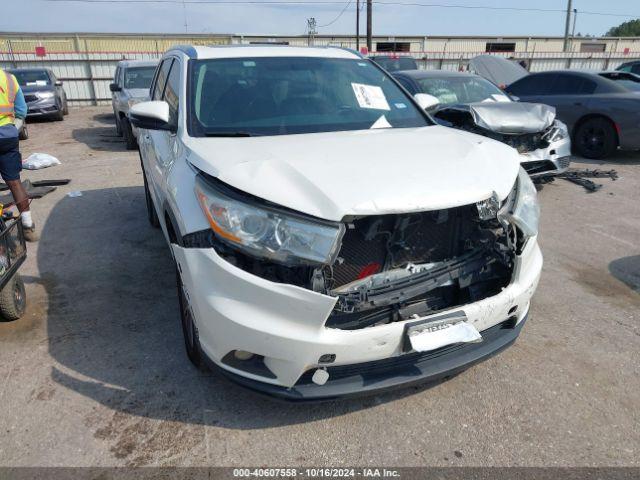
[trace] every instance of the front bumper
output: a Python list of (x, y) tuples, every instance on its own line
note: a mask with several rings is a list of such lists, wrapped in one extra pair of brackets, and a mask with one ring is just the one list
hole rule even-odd
[(32, 118), (53, 115), (58, 113), (60, 109), (57, 104), (55, 97), (32, 101), (27, 104), (28, 111), (27, 116)]
[(568, 136), (567, 138), (553, 142), (546, 148), (520, 154), (521, 158), (521, 165), (527, 172), (531, 178), (539, 177), (549, 173), (561, 173), (565, 171), (569, 168), (571, 161), (571, 141)]
[[(271, 282), (241, 270), (219, 257), (213, 249), (187, 249), (174, 245), (173, 249), (192, 308), (203, 352), (214, 363), (242, 384), (271, 394), (293, 399), (319, 399), (391, 388), (409, 383), (442, 377), (467, 367), (507, 346), (514, 341), (528, 312), (530, 299), (536, 289), (542, 265), (542, 257), (536, 239), (532, 238), (527, 243), (521, 255), (517, 257), (511, 284), (497, 295), (466, 305), (453, 308), (450, 312), (464, 312), (467, 318), (488, 339), (479, 345), (466, 345), (436, 359), (427, 355), (416, 360), (403, 352), (405, 321), (357, 330), (340, 330), (323, 326), (337, 299), (295, 286)], [(223, 358), (235, 350), (247, 351), (263, 357), (268, 375), (239, 369), (237, 364), (224, 363)], [(345, 368), (357, 372), (359, 367), (399, 361), (404, 368), (387, 368), (385, 375), (364, 376), (360, 373), (344, 374)], [(308, 381), (309, 374), (319, 366), (329, 367), (330, 378), (326, 385), (318, 386)], [(508, 320), (513, 328), (498, 328), (499, 335), (495, 336), (491, 328)], [(335, 361), (329, 364), (318, 363), (322, 355), (335, 355)], [(446, 312), (437, 312), (434, 318)]]

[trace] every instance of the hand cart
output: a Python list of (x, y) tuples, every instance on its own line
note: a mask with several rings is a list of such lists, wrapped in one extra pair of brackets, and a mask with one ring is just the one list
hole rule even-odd
[(4, 205), (0, 204), (0, 321), (12, 321), (21, 318), (26, 308), (26, 296), (24, 284), (18, 270), (26, 258), (27, 252), (22, 223), (19, 217), (15, 217), (10, 213), (4, 211)]

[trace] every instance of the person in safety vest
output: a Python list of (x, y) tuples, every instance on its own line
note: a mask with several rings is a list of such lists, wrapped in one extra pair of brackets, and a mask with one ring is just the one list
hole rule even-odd
[(12, 75), (0, 69), (0, 175), (10, 189), (20, 214), (26, 241), (36, 241), (38, 238), (31, 214), (28, 195), (20, 180), (20, 172), (22, 168), (22, 161), (19, 146), (18, 133), (27, 114), (27, 106), (22, 92), (16, 78)]

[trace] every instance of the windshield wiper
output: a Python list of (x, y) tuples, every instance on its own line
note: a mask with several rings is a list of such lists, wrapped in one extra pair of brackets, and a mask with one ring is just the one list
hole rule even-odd
[(259, 136), (248, 132), (240, 131), (232, 131), (228, 132), (220, 131), (209, 131), (204, 133), (205, 136), (210, 137), (246, 137)]

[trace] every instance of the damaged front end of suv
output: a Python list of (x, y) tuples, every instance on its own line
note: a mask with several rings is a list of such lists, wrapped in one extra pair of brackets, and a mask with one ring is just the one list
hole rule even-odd
[(506, 144), (517, 150), (521, 157), (522, 166), (532, 178), (550, 173), (560, 173), (570, 168), (571, 142), (569, 133), (565, 124), (556, 119), (555, 108), (540, 103), (506, 102), (481, 102), (462, 105), (454, 105), (442, 106), (433, 116), (447, 126), (467, 131), (488, 137)]

